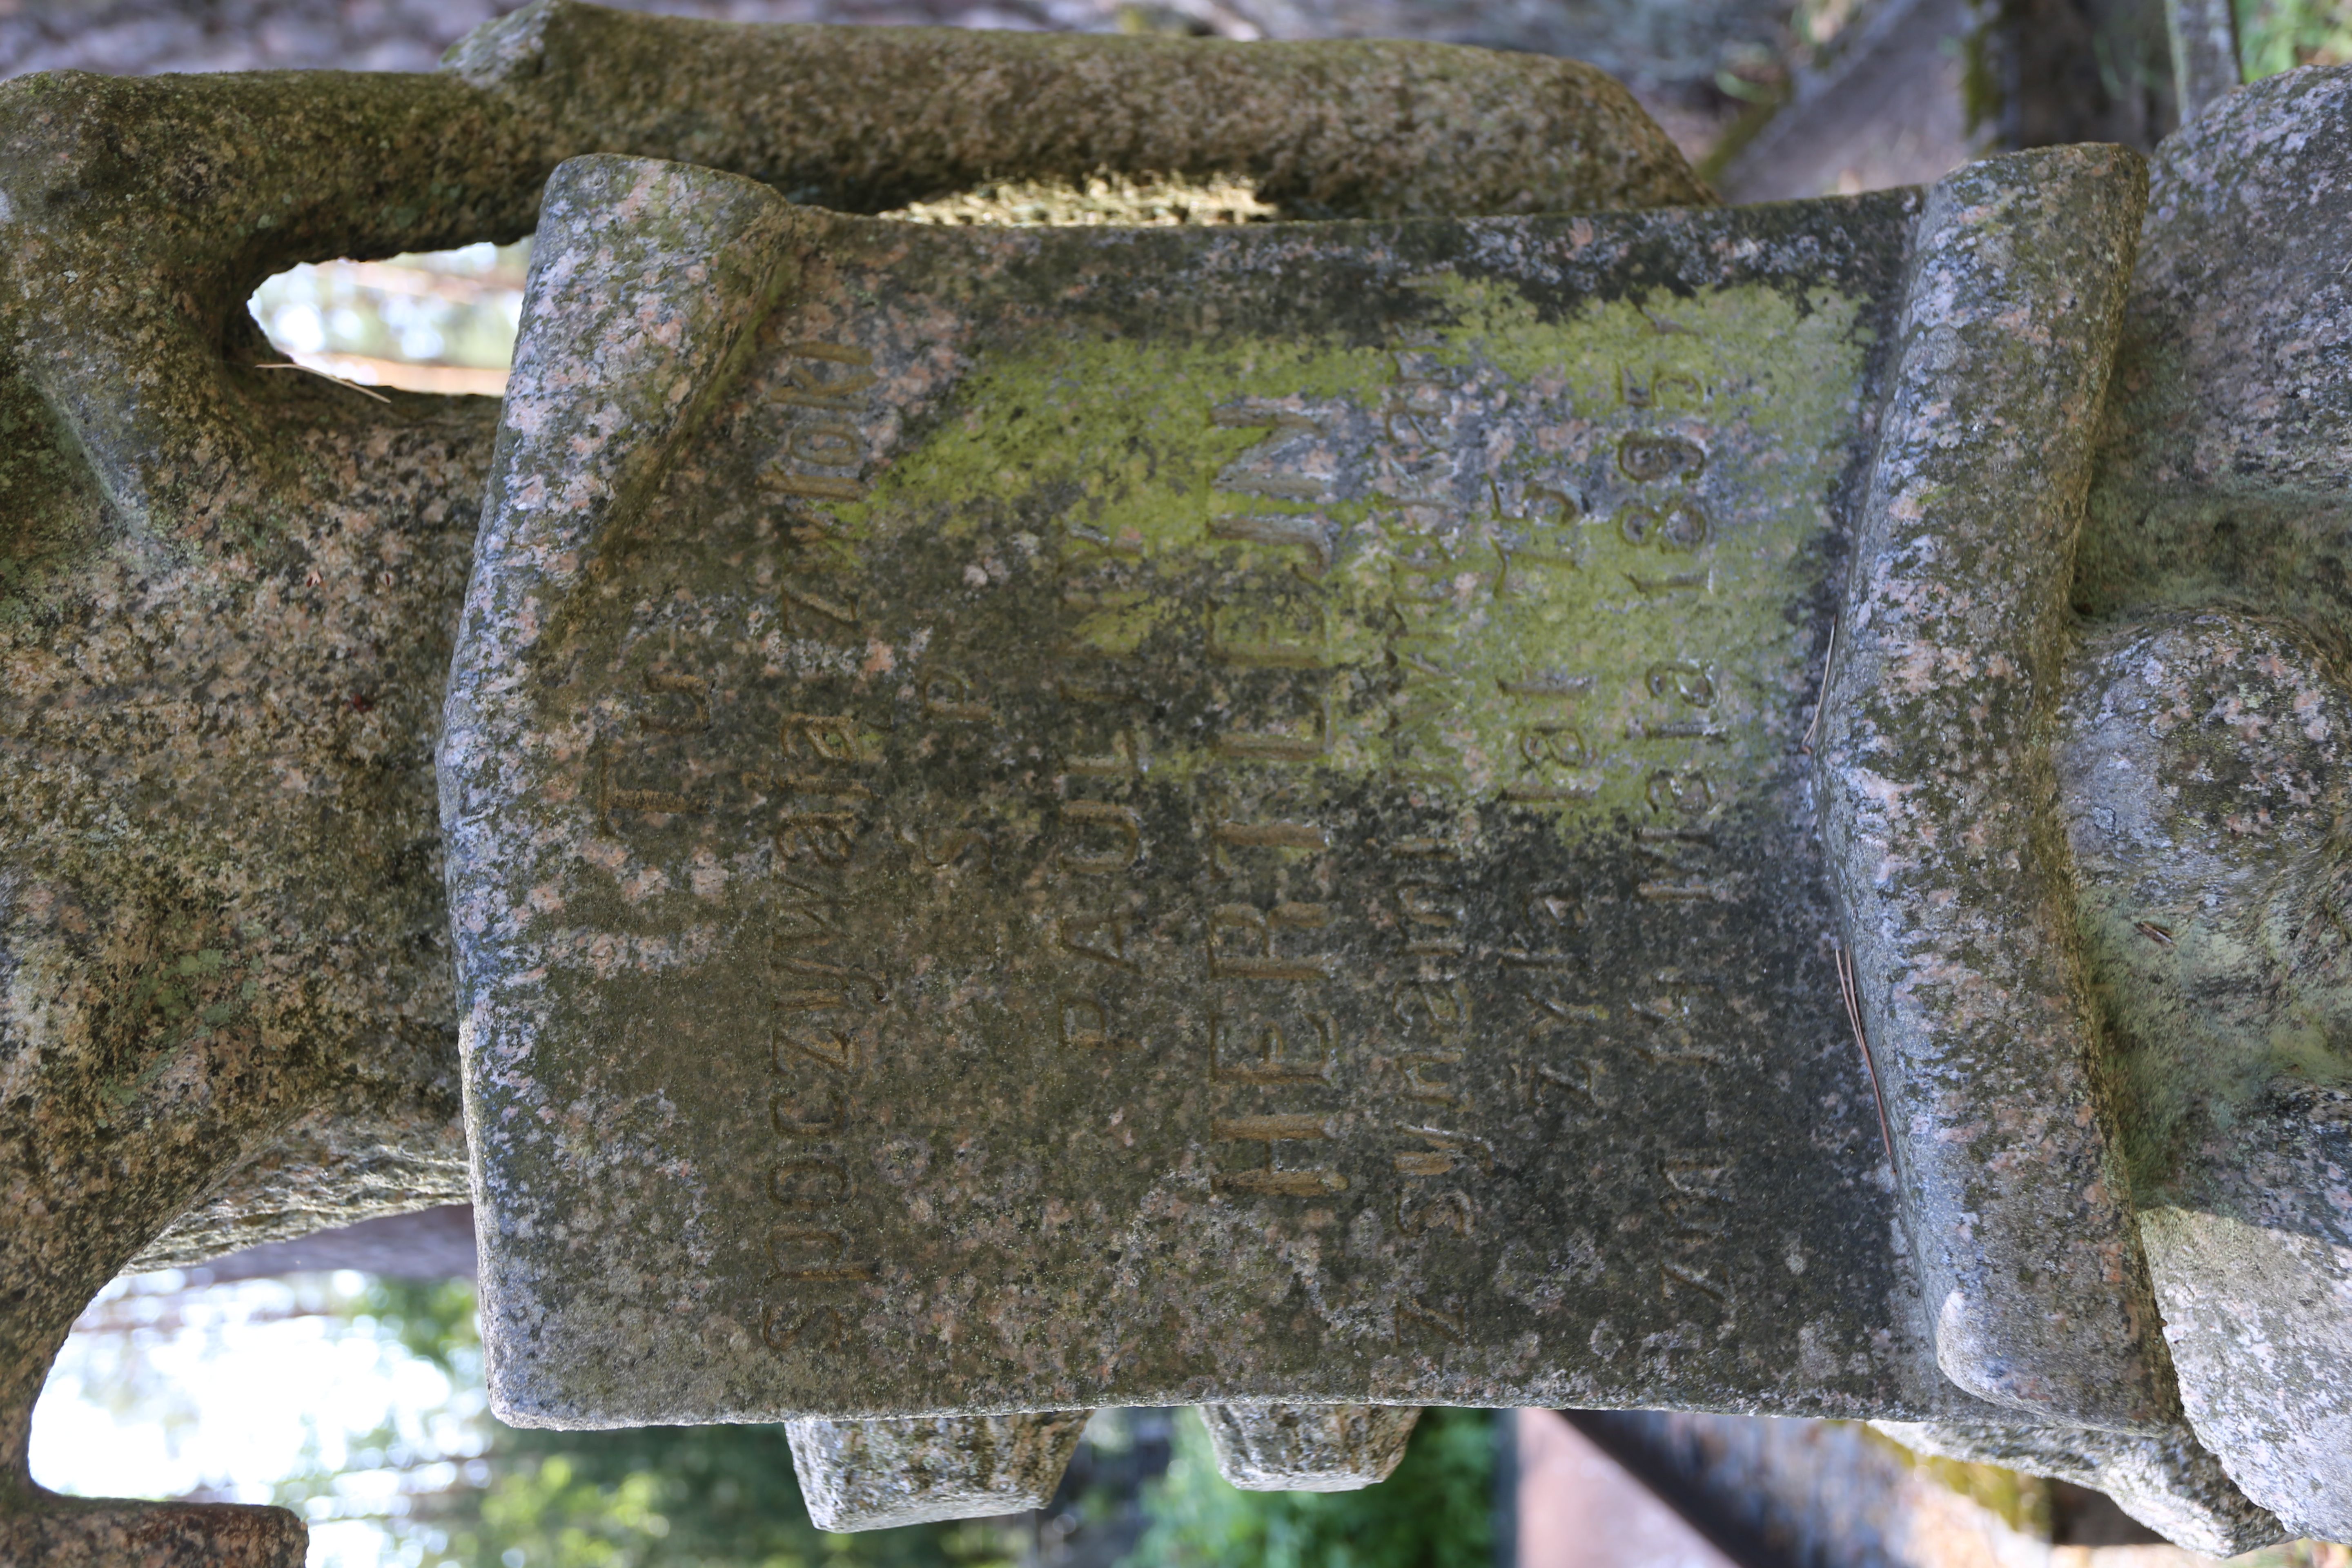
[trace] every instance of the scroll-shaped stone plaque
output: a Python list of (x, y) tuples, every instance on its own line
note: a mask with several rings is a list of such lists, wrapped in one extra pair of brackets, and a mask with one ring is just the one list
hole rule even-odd
[(566, 164), (551, 185), (452, 695), (443, 768), (495, 1395), (508, 1420), (567, 1425), (1235, 1401), (1642, 1405), (1878, 1415), (1952, 1408), (1905, 1264), (1879, 1120), (1839, 990), (1826, 877), (1809, 816), (1807, 744), (1916, 194), (1734, 211), (1150, 231), (933, 229), (793, 208), (750, 182), (675, 165), (597, 157)]

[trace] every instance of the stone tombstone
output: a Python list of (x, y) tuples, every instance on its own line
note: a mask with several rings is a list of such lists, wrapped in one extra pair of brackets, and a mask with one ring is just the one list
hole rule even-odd
[[(1849, 1415), (1984, 1412), (1944, 1375), (1887, 1176), (1886, 1125), (1844, 1006), (1809, 749), (1846, 565), (1841, 542), (1870, 466), (1922, 207), (1916, 192), (1748, 210), (1163, 231), (919, 229), (792, 208), (753, 184), (673, 164), (592, 157), (551, 183), (452, 688), (442, 759), (494, 1398), (508, 1420), (564, 1426), (1196, 1403), (1668, 1405)], [(2042, 225), (2107, 246), (2087, 331), (2112, 331), (2137, 168), (2068, 155), (2021, 161), (1951, 209), (1952, 265)]]
[[(483, 1195), (488, 1324), (502, 1410), (542, 1423), (788, 1417), (811, 1494), (844, 1527), (1037, 1501), (1095, 1404), (1206, 1402), (1227, 1474), (1255, 1485), (1339, 1487), (1385, 1472), (1423, 1401), (1616, 1404), (1870, 1415), (1929, 1446), (2086, 1478), (2204, 1550), (2346, 1532), (2344, 957), (2336, 907), (2352, 708), (2341, 676), (2345, 72), (2305, 72), (2223, 100), (2162, 155), (2145, 230), (2135, 161), (2093, 148), (1991, 161), (1922, 192), (1723, 213), (1616, 85), (1574, 64), (1404, 46), (1265, 47), (700, 26), (543, 2), (475, 35), (430, 77), (30, 79), (0, 88), (1, 450), (0, 995), (0, 1560), (294, 1563), (303, 1529), (286, 1510), (51, 1497), (25, 1464), (30, 1405), (67, 1324), (113, 1273), (463, 1193)], [(544, 237), (513, 395), (504, 409), (274, 376), (236, 301), (289, 262), (514, 237)], [(929, 232), (855, 217), (1012, 175), (1246, 179), (1288, 222), (1221, 234)]]
[(492, 400), (370, 392), (288, 370), (244, 309), (256, 285), (289, 264), (515, 239), (534, 228), (548, 173), (570, 155), (603, 150), (729, 170), (835, 210), (877, 212), (1011, 178), (1236, 177), (1286, 214), (1339, 216), (1643, 207), (1706, 199), (1684, 161), (1617, 83), (1576, 62), (1412, 44), (1255, 45), (908, 28), (741, 27), (537, 0), (471, 36), (432, 74), (289, 72), (126, 79), (59, 72), (0, 83), (0, 1561), (104, 1560), (110, 1542), (191, 1563), (299, 1560), (303, 1527), (286, 1511), (59, 1500), (35, 1484), (26, 1461), (30, 1413), (56, 1350), (89, 1299), (125, 1268), (181, 1267), (267, 1240), (467, 1196), (469, 1177), (432, 752), (498, 414)]

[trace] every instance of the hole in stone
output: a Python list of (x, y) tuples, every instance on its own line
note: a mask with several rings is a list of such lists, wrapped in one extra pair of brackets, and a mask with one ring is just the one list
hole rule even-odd
[(444, 394), (502, 395), (513, 352), (530, 243), (528, 238), (505, 247), (482, 243), (446, 251), (402, 255), (381, 260), (343, 260), (299, 265), (267, 279), (251, 297), (249, 310), (274, 347), (292, 364), (359, 384)]
[[(248, 308), (272, 345), (293, 365), (360, 384), (431, 393), (502, 395), (513, 353), (530, 244), (529, 237), (504, 247), (480, 243), (451, 250), (299, 265), (267, 279), (251, 297)], [(927, 225), (992, 226), (1198, 226), (1264, 222), (1280, 216), (1247, 176), (1095, 175), (1083, 180), (1001, 180), (882, 214), (887, 218)]]

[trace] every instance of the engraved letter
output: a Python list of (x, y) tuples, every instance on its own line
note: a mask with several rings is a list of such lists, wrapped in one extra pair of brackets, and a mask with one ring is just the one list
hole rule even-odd
[(1108, 830), (1116, 841), (1115, 847), (1087, 853), (1066, 849), (1057, 856), (1057, 864), (1063, 870), (1091, 875), (1118, 874), (1130, 868), (1139, 857), (1142, 845), (1139, 815), (1126, 805), (1089, 801), (1068, 801), (1060, 805), (1061, 819), (1082, 829), (1092, 827)]
[(679, 734), (698, 733), (709, 729), (711, 720), (708, 681), (702, 678), (672, 672), (647, 671), (644, 680), (648, 696), (657, 700), (668, 694), (687, 699), (683, 711), (670, 704), (641, 716), (644, 728), (659, 733)]
[(1328, 1168), (1293, 1169), (1276, 1166), (1276, 1145), (1294, 1141), (1324, 1141), (1332, 1137), (1328, 1118), (1315, 1115), (1280, 1114), (1220, 1118), (1212, 1122), (1212, 1139), (1220, 1142), (1263, 1142), (1268, 1146), (1265, 1166), (1218, 1173), (1212, 1180), (1213, 1191), (1270, 1196), (1322, 1196), (1348, 1190), (1347, 1177)]
[(769, 1239), (771, 1263), (776, 1278), (795, 1281), (854, 1281), (870, 1279), (873, 1270), (871, 1263), (853, 1261), (846, 1257), (851, 1242), (844, 1231), (821, 1226), (787, 1225), (772, 1227)]
[(1230, 852), (1237, 847), (1317, 850), (1328, 848), (1328, 836), (1321, 827), (1309, 823), (1288, 821), (1249, 824), (1227, 821), (1212, 830), (1211, 867), (1213, 874), (1223, 879), (1234, 874)]
[(1057, 941), (1065, 950), (1109, 966), (1132, 973), (1140, 973), (1141, 965), (1129, 952), (1129, 920), (1123, 915), (1113, 914), (1097, 918), (1066, 918), (1057, 922)]
[(771, 1172), (770, 1196), (780, 1207), (791, 1211), (815, 1211), (846, 1197), (849, 1184), (846, 1170), (840, 1161), (827, 1155), (782, 1160)]
[(1485, 1138), (1428, 1127), (1403, 1126), (1398, 1130), (1432, 1146), (1424, 1150), (1401, 1152), (1393, 1156), (1393, 1166), (1400, 1174), (1424, 1178), (1449, 1175), (1465, 1157), (1475, 1159), (1484, 1173), (1492, 1174), (1494, 1157), (1492, 1144)]
[(1081, 1049), (1126, 1048), (1134, 1043), (1114, 1036), (1109, 1027), (1109, 1014), (1102, 1003), (1094, 997), (1066, 992), (1055, 1000), (1061, 1041), (1065, 1047)]
[[(1321, 929), (1329, 923), (1329, 910), (1326, 905), (1284, 902), (1266, 912), (1246, 903), (1220, 905), (1210, 912), (1209, 966), (1212, 977), (1271, 981), (1317, 981), (1329, 978), (1333, 960), (1319, 956), (1277, 956), (1275, 950), (1278, 934), (1284, 931)], [(1228, 932), (1240, 934), (1239, 952), (1221, 939)]]
[[(1330, 1014), (1318, 1012), (1307, 1016), (1307, 1025), (1318, 1048), (1306, 1057), (1292, 1057), (1285, 1032), (1279, 1026), (1255, 1019), (1242, 1026), (1222, 1013), (1213, 1013), (1210, 1019), (1212, 1076), (1214, 1080), (1258, 1083), (1287, 1083), (1328, 1080), (1336, 1058), (1336, 1021)], [(1227, 1051), (1237, 1037), (1245, 1042), (1255, 1037), (1255, 1051), (1231, 1058)]]
[(797, 1310), (794, 1303), (771, 1303), (762, 1315), (761, 1340), (772, 1351), (785, 1352), (805, 1344), (814, 1351), (829, 1352), (838, 1349), (846, 1335), (846, 1322), (838, 1310), (827, 1304)]

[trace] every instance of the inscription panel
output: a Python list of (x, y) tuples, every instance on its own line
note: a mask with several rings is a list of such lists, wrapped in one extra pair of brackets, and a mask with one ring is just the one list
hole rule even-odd
[[(533, 1047), (545, 1078), (608, 1081), (612, 1052), (667, 1107), (634, 1222), (693, 1236), (701, 1262), (675, 1342), (723, 1366), (733, 1418), (1273, 1397), (1917, 1413), (1936, 1401), (1868, 1092), (1837, 998), (1828, 907), (1801, 780), (1840, 542), (1911, 207), (1900, 195), (1790, 212), (1266, 227), (1192, 235), (956, 233), (803, 214), (788, 287), (731, 381), (605, 552), (541, 699), (541, 723), (590, 737), (546, 799), (583, 847), (564, 876), (582, 986)], [(641, 1411), (677, 1413), (683, 1382), (649, 1357)]]

